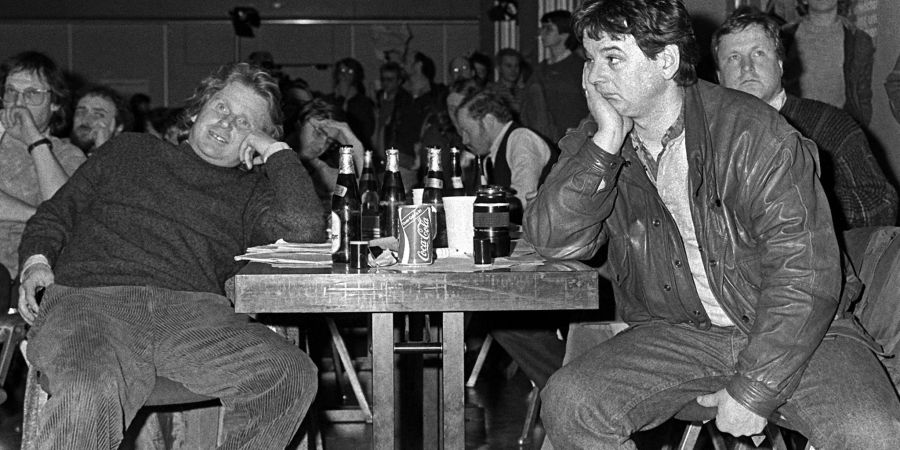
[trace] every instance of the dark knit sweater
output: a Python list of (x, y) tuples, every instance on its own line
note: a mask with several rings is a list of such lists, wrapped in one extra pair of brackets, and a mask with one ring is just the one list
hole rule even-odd
[(311, 181), (293, 151), (278, 151), (269, 158), (267, 164), (250, 172), (211, 165), (200, 158), (187, 143), (174, 147), (149, 135), (126, 133), (109, 142), (77, 171), (52, 199), (43, 203), (28, 223), (19, 250), (21, 263), (34, 254), (44, 254), (51, 262), (57, 283), (77, 287), (137, 285), (162, 287), (175, 290), (222, 293), (224, 281), (241, 267), (232, 258), (244, 252), (247, 247), (271, 242), (279, 238), (297, 242), (310, 241), (321, 242), (324, 238), (321, 207), (314, 193)]
[(871, 151), (863, 131), (854, 119), (845, 111), (819, 101), (804, 99), (789, 95), (780, 111), (787, 121), (805, 136), (815, 142), (819, 150), (821, 166), (821, 182), (831, 203), (836, 229), (841, 230), (852, 228), (874, 226), (892, 226), (896, 224), (898, 211), (898, 194), (886, 178)]

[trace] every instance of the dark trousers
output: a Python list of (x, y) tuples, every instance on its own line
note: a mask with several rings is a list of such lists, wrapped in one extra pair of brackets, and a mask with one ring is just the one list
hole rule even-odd
[(47, 377), (50, 397), (41, 416), (39, 448), (116, 448), (122, 439), (123, 431), (152, 392), (156, 376), (162, 376), (181, 383), (191, 391), (220, 399), (225, 411), (223, 449), (247, 448), (270, 449), (283, 448), (292, 438), (315, 395), (317, 384), (316, 368), (307, 355), (264, 326), (250, 321), (248, 316), (235, 313), (226, 298), (216, 294), (175, 291), (152, 287), (75, 288), (53, 285), (46, 290), (38, 317), (29, 335), (28, 360)]
[[(651, 323), (628, 329), (591, 349), (566, 365), (552, 376), (542, 394), (542, 419), (553, 447), (563, 449), (635, 449), (629, 436), (638, 431), (652, 429), (672, 417), (699, 395), (712, 393), (724, 388), (735, 371), (738, 355), (747, 344), (747, 337), (733, 327), (699, 330), (689, 326)], [(827, 337), (815, 351), (796, 389), (786, 403), (775, 412), (786, 420), (781, 423), (804, 434), (816, 448), (858, 450), (895, 449), (900, 431), (900, 403), (884, 370), (873, 353), (860, 343), (844, 337)]]

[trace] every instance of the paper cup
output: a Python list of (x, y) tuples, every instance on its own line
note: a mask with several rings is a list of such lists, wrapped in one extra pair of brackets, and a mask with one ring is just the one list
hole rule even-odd
[(416, 206), (421, 205), (422, 203), (424, 188), (414, 188), (413, 190), (412, 188), (413, 205)]
[(445, 213), (449, 248), (463, 253), (471, 255), (473, 251), (473, 237), (474, 233), (473, 224), (473, 206), (476, 196), (449, 196), (443, 198)]

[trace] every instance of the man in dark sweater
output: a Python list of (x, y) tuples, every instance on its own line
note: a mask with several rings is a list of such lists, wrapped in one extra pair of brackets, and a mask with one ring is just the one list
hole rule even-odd
[[(30, 324), (28, 360), (48, 378), (44, 387), (51, 394), (40, 423), (39, 448), (116, 448), (124, 429), (151, 393), (157, 377), (169, 378), (200, 394), (220, 398), (225, 410), (224, 448), (283, 448), (291, 439), (317, 391), (316, 367), (304, 353), (247, 316), (236, 314), (223, 294), (225, 281), (240, 269), (233, 257), (249, 247), (282, 238), (292, 241), (319, 241), (325, 239), (321, 211), (309, 178), (293, 150), (277, 139), (281, 134), (278, 85), (266, 72), (246, 64), (224, 65), (202, 82), (185, 108), (190, 130), (189, 140), (176, 148), (151, 136), (126, 133), (110, 140), (48, 201), (42, 204), (27, 226), (19, 250), (22, 265), (19, 312)], [(35, 294), (45, 287), (42, 303)]]
[(715, 33), (712, 40), (712, 54), (716, 56), (718, 79), (723, 86), (749, 93), (773, 106), (798, 130), (818, 145), (821, 164), (820, 177), (831, 206), (836, 230), (873, 226), (892, 226), (896, 224), (898, 211), (898, 196), (894, 187), (889, 183), (869, 148), (864, 132), (853, 118), (845, 111), (821, 102), (787, 95), (782, 85), (782, 73), (784, 50), (777, 23), (772, 17), (753, 9), (745, 8), (736, 11)]

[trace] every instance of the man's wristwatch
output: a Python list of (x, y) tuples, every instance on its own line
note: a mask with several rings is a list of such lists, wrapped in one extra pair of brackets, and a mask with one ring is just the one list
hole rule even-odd
[(34, 149), (39, 146), (43, 145), (47, 145), (48, 150), (52, 150), (52, 141), (48, 138), (45, 137), (34, 142), (27, 146), (26, 150), (30, 155)]

